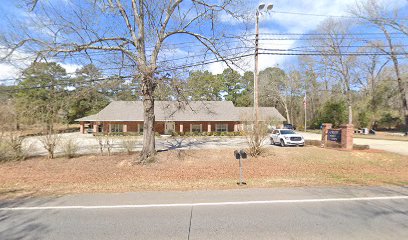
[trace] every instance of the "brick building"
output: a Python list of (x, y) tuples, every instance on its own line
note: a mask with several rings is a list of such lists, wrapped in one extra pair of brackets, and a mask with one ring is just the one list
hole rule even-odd
[[(155, 131), (161, 134), (170, 134), (174, 132), (228, 132), (239, 131), (242, 127), (243, 123), (251, 120), (253, 115), (253, 108), (235, 107), (231, 101), (192, 101), (187, 103), (172, 101), (155, 101)], [(80, 124), (80, 129), (81, 133), (92, 132), (134, 132), (143, 133), (143, 101), (114, 101), (97, 114), (77, 119)], [(274, 107), (260, 107), (260, 120), (277, 123), (281, 123), (286, 120)]]

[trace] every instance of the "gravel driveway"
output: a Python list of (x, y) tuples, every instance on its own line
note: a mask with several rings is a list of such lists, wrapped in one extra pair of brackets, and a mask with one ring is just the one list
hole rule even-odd
[[(404, 155), (408, 155), (408, 141), (383, 140), (377, 139), (372, 139), (354, 138), (354, 140), (353, 140), (355, 144), (364, 145), (369, 145), (371, 149), (375, 149), (387, 151), (396, 153)], [(304, 139), (313, 140), (321, 140), (321, 136), (320, 134), (308, 133), (300, 133), (306, 138)]]
[[(207, 149), (223, 147), (224, 148), (237, 148), (237, 149), (246, 147), (246, 139), (243, 137), (175, 137), (164, 136), (156, 138), (156, 147), (158, 150), (179, 149)], [(371, 149), (379, 149), (404, 155), (408, 155), (408, 141), (398, 141), (354, 138), (354, 143), (364, 145), (369, 145)], [(82, 134), (78, 133), (70, 133), (60, 134), (60, 143), (72, 138), (81, 147), (78, 153), (82, 154), (95, 153), (99, 153), (99, 144), (97, 138), (90, 134)], [(40, 137), (31, 137), (26, 140), (25, 144), (29, 147), (29, 155), (47, 155), (40, 141)], [(125, 151), (122, 145), (123, 137), (115, 137), (113, 144), (113, 152), (118, 152)], [(307, 133), (300, 133), (308, 140), (321, 140), (321, 134)], [(142, 137), (136, 137), (136, 142), (134, 150), (142, 150)], [(57, 148), (57, 154), (62, 152), (61, 148)], [(266, 139), (265, 144), (269, 144), (269, 140)]]
[[(156, 138), (156, 149), (160, 150), (181, 149), (208, 149), (221, 147), (224, 148), (242, 148), (246, 147), (246, 139), (243, 137), (178, 137), (162, 136)], [(99, 153), (99, 144), (97, 138), (90, 134), (82, 134), (78, 133), (67, 133), (58, 135), (60, 138), (59, 142), (62, 143), (70, 139), (74, 140), (80, 147), (78, 153), (82, 154), (95, 153)], [(42, 137), (28, 137), (25, 143), (29, 150), (30, 155), (46, 155), (46, 151), (42, 146), (40, 139)], [(122, 144), (124, 137), (119, 136), (114, 138), (113, 143), (113, 152), (117, 152), (126, 151)], [(136, 142), (134, 150), (142, 150), (143, 137), (139, 136), (135, 138)], [(63, 153), (61, 147), (56, 150), (57, 154)], [(265, 143), (269, 143), (269, 141), (265, 141)]]

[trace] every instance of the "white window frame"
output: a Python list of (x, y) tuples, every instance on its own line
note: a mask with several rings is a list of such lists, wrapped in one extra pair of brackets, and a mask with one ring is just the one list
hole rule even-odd
[(195, 127), (199, 126), (199, 132), (202, 132), (202, 124), (191, 124), (190, 128), (191, 132), (194, 132), (193, 128), (194, 130), (194, 126)]
[(228, 124), (226, 123), (217, 123), (219, 124), (215, 124), (215, 131), (218, 132), (228, 132)]
[(111, 132), (114, 133), (122, 133), (123, 131), (123, 124), (111, 124)]

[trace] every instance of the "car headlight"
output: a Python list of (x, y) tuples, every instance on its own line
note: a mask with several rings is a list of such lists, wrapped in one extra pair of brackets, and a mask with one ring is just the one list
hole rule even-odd
[(286, 136), (284, 138), (287, 140), (291, 139), (290, 138)]

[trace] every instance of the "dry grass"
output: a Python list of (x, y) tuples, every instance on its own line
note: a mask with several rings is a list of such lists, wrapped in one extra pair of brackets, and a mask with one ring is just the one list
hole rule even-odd
[[(148, 165), (137, 165), (131, 166), (130, 162), (135, 156), (122, 155), (106, 156), (86, 156), (70, 159), (61, 158), (50, 160), (43, 158), (35, 158), (19, 162), (0, 163), (0, 198), (23, 196), (54, 195), (89, 192), (110, 192), (180, 190), (209, 189), (222, 189), (237, 188), (236, 183), (238, 179), (238, 161), (233, 159), (232, 149), (219, 149), (217, 150), (177, 150), (159, 153), (157, 157), (158, 162)], [(375, 151), (356, 151), (350, 152), (312, 147), (302, 148), (271, 148), (260, 157), (244, 161), (244, 176), (249, 187), (325, 186), (352, 185), (408, 185), (408, 157), (400, 155)]]

